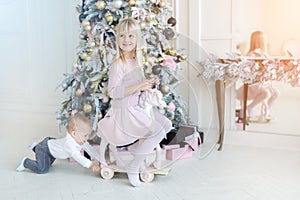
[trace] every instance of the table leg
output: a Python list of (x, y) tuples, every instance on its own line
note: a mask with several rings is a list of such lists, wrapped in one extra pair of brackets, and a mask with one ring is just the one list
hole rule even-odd
[(218, 150), (222, 150), (224, 137), (224, 121), (225, 103), (225, 84), (223, 80), (217, 80), (215, 84), (216, 96), (217, 106), (218, 110), (219, 128), (219, 135), (218, 144), (220, 145), (218, 149)]
[(247, 109), (247, 105), (248, 91), (248, 83), (244, 83), (244, 91), (243, 106), (243, 130), (247, 129), (246, 128), (247, 120), (247, 111), (246, 113)]

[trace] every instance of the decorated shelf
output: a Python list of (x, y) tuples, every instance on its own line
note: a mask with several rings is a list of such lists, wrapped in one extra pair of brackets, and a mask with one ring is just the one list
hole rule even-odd
[(270, 81), (282, 81), (287, 83), (293, 86), (300, 86), (300, 61), (294, 58), (286, 57), (274, 56), (270, 56), (266, 54), (263, 54), (257, 57), (248, 57), (239, 55), (239, 54), (232, 53), (228, 54), (226, 58), (221, 58), (211, 54), (204, 61), (200, 62), (201, 74), (199, 74), (203, 76), (210, 82), (214, 82), (218, 80), (222, 80), (226, 83), (234, 81), (241, 81), (250, 84), (259, 82), (264, 83)]

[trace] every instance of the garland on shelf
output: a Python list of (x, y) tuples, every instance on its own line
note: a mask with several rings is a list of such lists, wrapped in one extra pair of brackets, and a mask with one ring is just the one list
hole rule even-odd
[(285, 58), (273, 57), (266, 54), (262, 54), (258, 57), (246, 57), (236, 53), (229, 53), (227, 58), (220, 58), (213, 54), (208, 55), (207, 59), (200, 63), (201, 72), (200, 75), (204, 76), (210, 83), (214, 83), (217, 80), (223, 80), (226, 82), (239, 81), (250, 84), (260, 82), (262, 83), (275, 80), (276, 81), (282, 81), (287, 83), (295, 87), (300, 86), (300, 61), (292, 58)]

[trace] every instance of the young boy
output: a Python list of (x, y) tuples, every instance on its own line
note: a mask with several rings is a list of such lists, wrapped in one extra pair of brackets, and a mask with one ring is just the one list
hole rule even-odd
[(83, 149), (91, 156), (97, 160), (99, 160), (99, 155), (87, 141), (92, 131), (92, 125), (89, 119), (78, 113), (73, 116), (70, 119), (67, 126), (67, 133), (65, 137), (60, 139), (57, 139), (49, 137), (46, 138), (36, 145), (31, 145), (32, 149), (35, 153), (36, 160), (32, 160), (26, 157), (23, 158), (20, 165), (15, 169), (18, 171), (22, 171), (26, 168), (31, 170), (36, 173), (41, 174), (47, 173), (50, 167), (55, 160), (56, 159), (61, 159), (72, 158), (84, 167), (91, 169), (94, 172), (99, 172), (100, 168), (99, 164), (91, 161), (83, 156), (80, 152)]

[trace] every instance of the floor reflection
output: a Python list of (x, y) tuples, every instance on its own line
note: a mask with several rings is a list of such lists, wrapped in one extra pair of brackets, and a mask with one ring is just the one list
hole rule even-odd
[[(264, 132), (277, 134), (300, 135), (300, 87), (293, 87), (285, 83), (278, 82), (274, 82), (273, 85), (280, 90), (281, 94), (279, 98), (276, 102), (271, 109), (271, 113), (272, 119), (268, 122), (265, 121), (249, 122), (246, 127), (246, 131)], [(260, 114), (260, 106), (258, 105), (255, 109), (255, 113)], [(236, 100), (237, 104), (236, 108), (239, 109), (241, 104)]]

